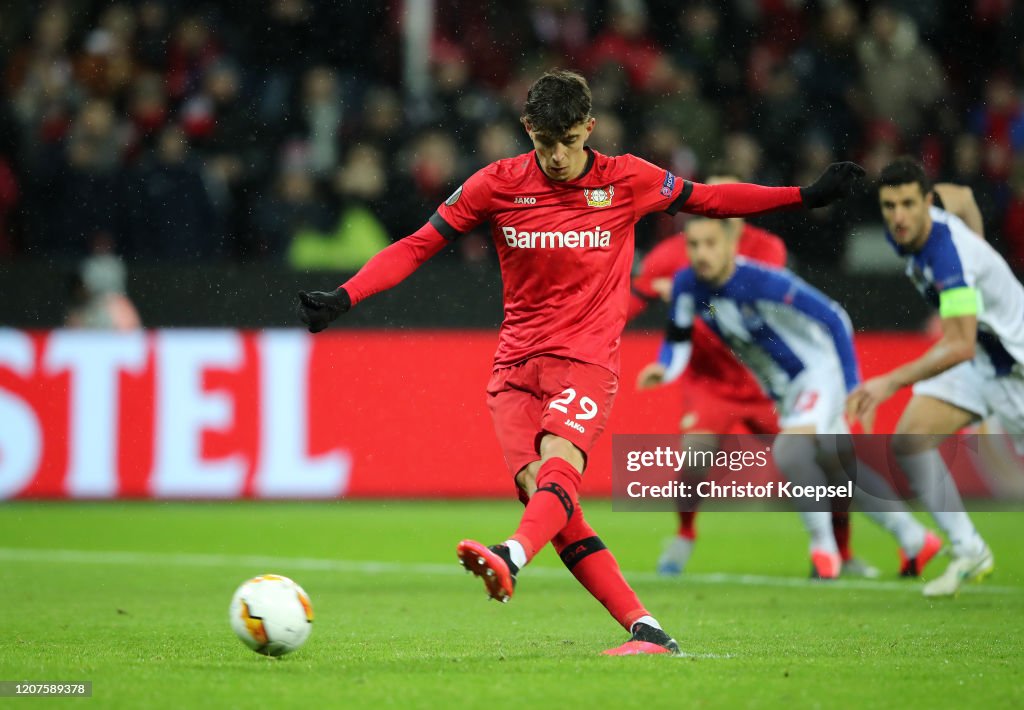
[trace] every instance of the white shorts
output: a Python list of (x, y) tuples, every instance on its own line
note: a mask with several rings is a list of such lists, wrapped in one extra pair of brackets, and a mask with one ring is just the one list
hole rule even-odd
[(838, 369), (830, 367), (820, 367), (804, 371), (791, 382), (783, 398), (776, 404), (779, 415), (779, 426), (783, 430), (801, 427), (813, 426), (816, 434), (845, 434), (850, 433), (844, 418), (845, 400), (845, 389), (843, 375)]
[(974, 414), (980, 419), (993, 417), (998, 420), (1002, 428), (1012, 439), (1018, 451), (1024, 451), (1024, 374), (1018, 371), (1002, 377), (986, 374), (973, 361), (960, 364), (932, 378), (918, 382), (913, 387), (914, 395), (924, 395), (946, 402)]

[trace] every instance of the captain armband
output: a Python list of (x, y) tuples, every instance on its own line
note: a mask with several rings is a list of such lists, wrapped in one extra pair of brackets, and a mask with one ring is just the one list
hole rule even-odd
[(943, 290), (939, 295), (939, 313), (942, 318), (947, 318), (976, 315), (981, 311), (979, 293), (973, 288), (966, 286)]

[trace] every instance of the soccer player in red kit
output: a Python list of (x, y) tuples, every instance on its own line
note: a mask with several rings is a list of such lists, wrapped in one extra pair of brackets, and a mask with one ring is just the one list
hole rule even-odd
[(504, 319), (486, 395), (505, 460), (526, 506), (517, 529), (504, 543), (488, 546), (469, 539), (458, 543), (457, 554), (464, 567), (482, 578), (491, 597), (505, 602), (512, 596), (518, 572), (550, 541), (574, 576), (632, 636), (607, 654), (678, 653), (678, 646), (650, 614), (624, 579), (616, 561), (585, 519), (577, 497), (589, 450), (604, 428), (618, 387), (620, 336), (626, 321), (635, 222), (650, 212), (683, 210), (724, 217), (820, 206), (842, 197), (864, 170), (851, 163), (833, 164), (811, 187), (767, 187), (743, 184), (710, 186), (689, 182), (634, 156), (607, 157), (584, 146), (594, 128), (589, 87), (583, 77), (571, 71), (551, 71), (539, 78), (529, 90), (521, 121), (535, 148), (527, 154), (494, 162), (474, 174), (448, 198), (419, 230), (381, 251), (335, 292), (300, 292), (300, 316), (314, 333), (363, 299), (400, 282), (452, 240), (486, 221), (490, 223), (503, 277)]
[[(688, 367), (679, 380), (682, 393), (682, 413), (679, 430), (696, 446), (716, 448), (717, 434), (778, 434), (776, 407), (748, 370), (717, 337), (708, 332), (706, 326), (699, 320), (694, 323), (692, 356)], [(642, 261), (639, 274), (633, 279), (629, 318), (637, 317), (654, 299), (668, 300), (674, 275), (689, 265), (685, 234), (679, 233), (660, 241)], [(682, 574), (692, 553), (696, 539), (696, 509), (679, 510), (679, 527), (676, 535), (669, 539), (657, 564), (657, 572), (668, 577)], [(786, 267), (787, 250), (783, 239), (773, 233), (741, 220), (737, 254), (779, 268)], [(843, 563), (843, 573), (855, 576), (877, 577), (878, 570), (854, 557), (849, 543), (850, 535), (849, 514), (843, 510), (833, 513), (833, 529)], [(735, 176), (720, 174), (709, 176), (706, 182), (710, 185), (739, 182)], [(690, 472), (700, 478), (702, 472)]]

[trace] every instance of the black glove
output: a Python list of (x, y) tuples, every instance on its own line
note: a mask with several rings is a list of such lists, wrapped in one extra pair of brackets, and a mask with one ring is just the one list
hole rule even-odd
[(858, 164), (851, 162), (832, 163), (812, 185), (800, 188), (803, 203), (806, 208), (815, 208), (825, 206), (849, 194), (853, 185), (857, 180), (865, 175), (865, 170)]
[(298, 313), (300, 320), (308, 326), (309, 332), (316, 333), (325, 329), (329, 323), (351, 308), (351, 298), (344, 288), (340, 287), (332, 292), (315, 291), (311, 292), (299, 291), (298, 296), (299, 300)]

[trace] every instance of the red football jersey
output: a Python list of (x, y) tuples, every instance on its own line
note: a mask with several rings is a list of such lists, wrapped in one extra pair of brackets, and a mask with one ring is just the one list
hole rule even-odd
[[(726, 345), (699, 320), (694, 323), (692, 335), (693, 348), (690, 361), (682, 377), (683, 381), (705, 386), (722, 398), (746, 401), (766, 398), (763, 390), (745, 366), (739, 362)], [(660, 278), (672, 279), (677, 272), (689, 266), (685, 235), (679, 234), (663, 240), (643, 259), (639, 275), (633, 281), (633, 290), (647, 299), (658, 297), (651, 283)], [(739, 239), (738, 252), (744, 256), (773, 266), (785, 267), (787, 254), (783, 239), (769, 231), (746, 223)], [(645, 304), (639, 297), (635, 297), (630, 312), (631, 317), (639, 313)]]
[(504, 316), (494, 368), (505, 367), (543, 353), (599, 365), (617, 374), (619, 369), (619, 346), (630, 297), (629, 282), (633, 256), (633, 226), (643, 215), (660, 210), (675, 214), (679, 209), (715, 217), (751, 216), (803, 206), (799, 187), (769, 187), (740, 183), (709, 186), (687, 181), (632, 155), (608, 157), (589, 149), (587, 163), (581, 176), (565, 183), (549, 179), (542, 171), (533, 152), (493, 163), (474, 174), (445, 201), (422, 228), (378, 253), (344, 285), (352, 305), (400, 282), (452, 239), (488, 220), (499, 255), (504, 288)]
[(582, 176), (566, 183), (549, 179), (538, 165), (533, 152), (493, 163), (474, 174), (439, 208), (430, 223), (447, 237), (466, 232), (489, 220), (499, 259), (503, 280), (504, 314), (495, 361), (495, 368), (511, 365), (542, 353), (593, 363), (618, 373), (620, 337), (625, 323), (634, 247), (634, 225), (643, 215), (668, 208), (682, 191), (684, 180), (633, 155), (610, 157), (593, 151)]

